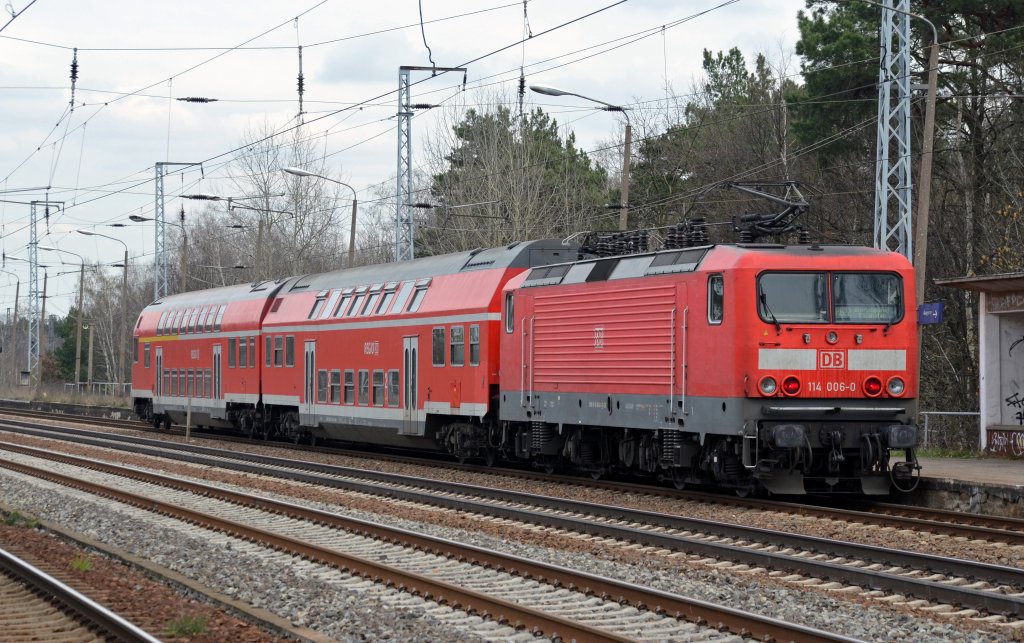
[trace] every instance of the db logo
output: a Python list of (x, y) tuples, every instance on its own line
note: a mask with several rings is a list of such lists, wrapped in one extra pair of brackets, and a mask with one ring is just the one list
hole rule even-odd
[(823, 369), (842, 369), (846, 368), (845, 351), (837, 350), (820, 350), (818, 353), (818, 368)]
[(599, 326), (594, 328), (594, 351), (603, 351), (604, 347), (604, 328)]

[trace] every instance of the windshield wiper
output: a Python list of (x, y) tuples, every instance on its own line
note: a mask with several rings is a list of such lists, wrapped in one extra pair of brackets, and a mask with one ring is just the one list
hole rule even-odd
[(781, 326), (780, 324), (768, 305), (767, 300), (766, 294), (762, 292), (760, 295), (760, 301), (765, 311), (770, 318), (771, 322), (775, 325), (777, 334), (781, 334)]

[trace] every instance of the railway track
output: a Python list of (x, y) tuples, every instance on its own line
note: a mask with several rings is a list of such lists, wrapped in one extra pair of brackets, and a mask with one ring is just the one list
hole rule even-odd
[(4, 550), (0, 549), (0, 632), (4, 641), (74, 641), (78, 642), (115, 640), (131, 643), (157, 643), (159, 640), (56, 579)]
[[(764, 499), (741, 498), (690, 490), (678, 490), (636, 483), (612, 481), (595, 481), (573, 476), (553, 475), (519, 469), (487, 467), (391, 454), (372, 453), (356, 450), (319, 447), (315, 449), (287, 443), (273, 443), (274, 447), (340, 455), (406, 464), (438, 466), (456, 470), (542, 482), (555, 482), (589, 488), (619, 491), (716, 504), (737, 508), (775, 511), (786, 514), (824, 518), (851, 523), (912, 530), (944, 535), (1024, 546), (1024, 519), (991, 516), (896, 504), (851, 499), (847, 502), (852, 508)], [(60, 420), (79, 423), (91, 423), (118, 429), (140, 430), (165, 435), (148, 424), (135, 421), (51, 413), (0, 407), (0, 413), (35, 419)], [(235, 441), (245, 444), (254, 444), (252, 440), (215, 433), (193, 431), (193, 435), (209, 435), (218, 440)]]
[[(149, 440), (128, 449), (141, 454), (169, 457), (199, 464), (276, 477), (404, 501), (548, 527), (593, 536), (742, 565), (784, 571), (791, 574), (900, 595), (912, 596), (944, 605), (1015, 619), (1024, 618), (1024, 570), (996, 565), (795, 534), (576, 501), (372, 471), (308, 463)], [(81, 436), (82, 442), (98, 446), (111, 446), (107, 439)], [(68, 456), (40, 455), (88, 466), (103, 467)]]
[(4, 447), (8, 452), (2, 463), (5, 468), (99, 495), (261, 545), (271, 554), (281, 551), (335, 568), (466, 612), (478, 614), (504, 625), (563, 640), (592, 641), (623, 641), (636, 639), (738, 641), (742, 638), (799, 641), (847, 641), (851, 639), (718, 605), (523, 558), (248, 494), (126, 467), (60, 457), (42, 459), (46, 451)]

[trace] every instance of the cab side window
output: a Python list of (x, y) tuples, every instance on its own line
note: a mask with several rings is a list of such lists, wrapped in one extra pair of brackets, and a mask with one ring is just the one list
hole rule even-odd
[(708, 322), (715, 325), (721, 324), (724, 316), (724, 283), (723, 276), (719, 274), (717, 275), (711, 275), (708, 279), (708, 304), (707, 308)]

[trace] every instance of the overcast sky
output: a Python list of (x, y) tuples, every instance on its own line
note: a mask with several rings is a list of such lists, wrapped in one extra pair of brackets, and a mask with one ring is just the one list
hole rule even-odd
[[(176, 213), (182, 203), (174, 194), (198, 192), (231, 195), (225, 164), (248, 130), (265, 122), (278, 129), (294, 123), (297, 111), (298, 44), (303, 48), (305, 135), (318, 135), (334, 176), (350, 183), (364, 200), (375, 185), (392, 180), (396, 164), (396, 87), (400, 65), (430, 66), (416, 0), (308, 0), (302, 1), (182, 0), (172, 3), (119, 0), (7, 0), (0, 27), (9, 22), (11, 9), (21, 12), (0, 34), (0, 189), (3, 251), (27, 259), (29, 200), (65, 201), (67, 208), (39, 226), (40, 244), (76, 251), (88, 261), (117, 262), (123, 250), (118, 242), (74, 233), (84, 227), (124, 240), (132, 256), (151, 262), (154, 242), (152, 223), (110, 228), (133, 214), (153, 216), (153, 163), (205, 161), (203, 180), (197, 170), (166, 178), (167, 213)], [(480, 86), (492, 86), (514, 97), (522, 65), (529, 84), (544, 83), (619, 105), (664, 98), (666, 84), (683, 94), (700, 74), (701, 51), (739, 47), (749, 60), (759, 51), (776, 56), (792, 49), (797, 38), (796, 17), (803, 0), (534, 0), (524, 3), (498, 0), (422, 0), (425, 38), (436, 66), (468, 66), (466, 94), (458, 91), (462, 77), (413, 74), (412, 101), (472, 107)], [(616, 115), (590, 110), (585, 100), (527, 95), (527, 100), (552, 113), (562, 125), (576, 132), (578, 145), (587, 151), (615, 134)], [(77, 274), (51, 278), (47, 313), (65, 314), (77, 285)], [(76, 271), (78, 259), (56, 253), (39, 252), (51, 272)], [(429, 111), (413, 120), (413, 165), (424, 133), (437, 125)], [(13, 307), (15, 279), (0, 272), (0, 307)], [(28, 265), (10, 259), (4, 268), (21, 276), (23, 306), (27, 300)], [(68, 115), (73, 48), (79, 49), (74, 111)], [(168, 99), (195, 96), (219, 99), (217, 103), (195, 104)], [(202, 202), (185, 201), (186, 212), (200, 210)]]

